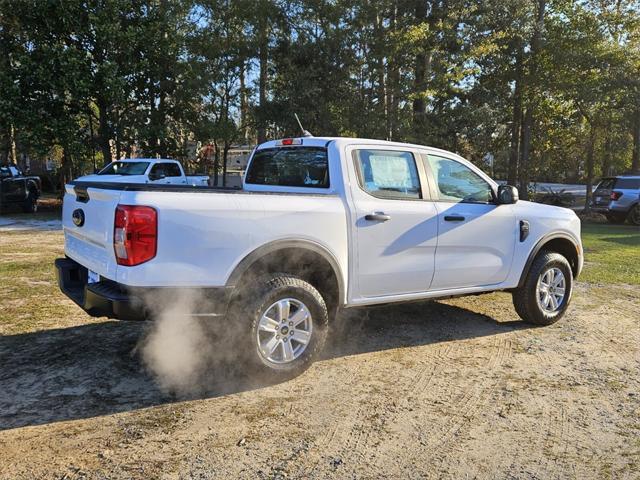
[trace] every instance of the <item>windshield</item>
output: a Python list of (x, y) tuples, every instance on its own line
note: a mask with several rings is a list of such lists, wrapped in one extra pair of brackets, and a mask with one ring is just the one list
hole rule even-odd
[(140, 175), (144, 174), (150, 162), (125, 162), (117, 161), (110, 164), (98, 173), (98, 175)]

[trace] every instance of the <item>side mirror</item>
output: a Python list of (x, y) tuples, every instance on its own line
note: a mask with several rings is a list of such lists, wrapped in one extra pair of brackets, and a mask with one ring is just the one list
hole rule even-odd
[(497, 198), (498, 196), (498, 204), (515, 204), (519, 200), (519, 196), (517, 188), (513, 186), (509, 185), (500, 185), (498, 188)]

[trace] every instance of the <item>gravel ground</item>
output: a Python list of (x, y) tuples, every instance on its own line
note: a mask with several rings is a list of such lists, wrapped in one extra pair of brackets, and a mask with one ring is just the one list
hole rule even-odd
[[(159, 388), (152, 374), (143, 367), (137, 346), (150, 324), (90, 319), (56, 291), (52, 276), (44, 276), (24, 292), (26, 305), (5, 304), (15, 320), (0, 320), (0, 479), (160, 478), (173, 479), (246, 478), (515, 478), (522, 479), (591, 478), (640, 479), (640, 293), (638, 287), (578, 284), (568, 315), (555, 326), (536, 328), (518, 321), (506, 293), (346, 312), (332, 331), (326, 356), (297, 378), (277, 384), (250, 380), (233, 361), (208, 365), (207, 390), (196, 395), (178, 397)], [(50, 245), (39, 253), (28, 250), (27, 234), (0, 234), (0, 251), (19, 241), (33, 267), (49, 261), (61, 250), (60, 232), (43, 232), (36, 240)], [(55, 304), (57, 309), (44, 318), (27, 319), (34, 304)], [(32, 326), (19, 329), (18, 320)]]

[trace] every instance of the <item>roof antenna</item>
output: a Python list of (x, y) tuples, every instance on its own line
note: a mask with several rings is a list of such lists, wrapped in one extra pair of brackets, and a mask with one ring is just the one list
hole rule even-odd
[(308, 131), (304, 129), (301, 123), (297, 114), (298, 113), (294, 113), (294, 115), (300, 128), (302, 132), (303, 137), (313, 137), (313, 135)]

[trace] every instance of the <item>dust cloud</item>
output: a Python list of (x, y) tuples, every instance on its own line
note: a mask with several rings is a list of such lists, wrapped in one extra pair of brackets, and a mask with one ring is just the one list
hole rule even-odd
[[(137, 347), (141, 355), (142, 361), (155, 378), (163, 391), (183, 397), (188, 397), (205, 394), (212, 386), (212, 381), (228, 381), (234, 373), (227, 367), (233, 351), (230, 343), (215, 333), (223, 323), (225, 319), (221, 317), (201, 316), (193, 316), (197, 312), (202, 312), (206, 301), (201, 293), (188, 290), (167, 292), (155, 292), (146, 296), (144, 302), (151, 316), (149, 328)], [(213, 371), (216, 378), (212, 378)]]

